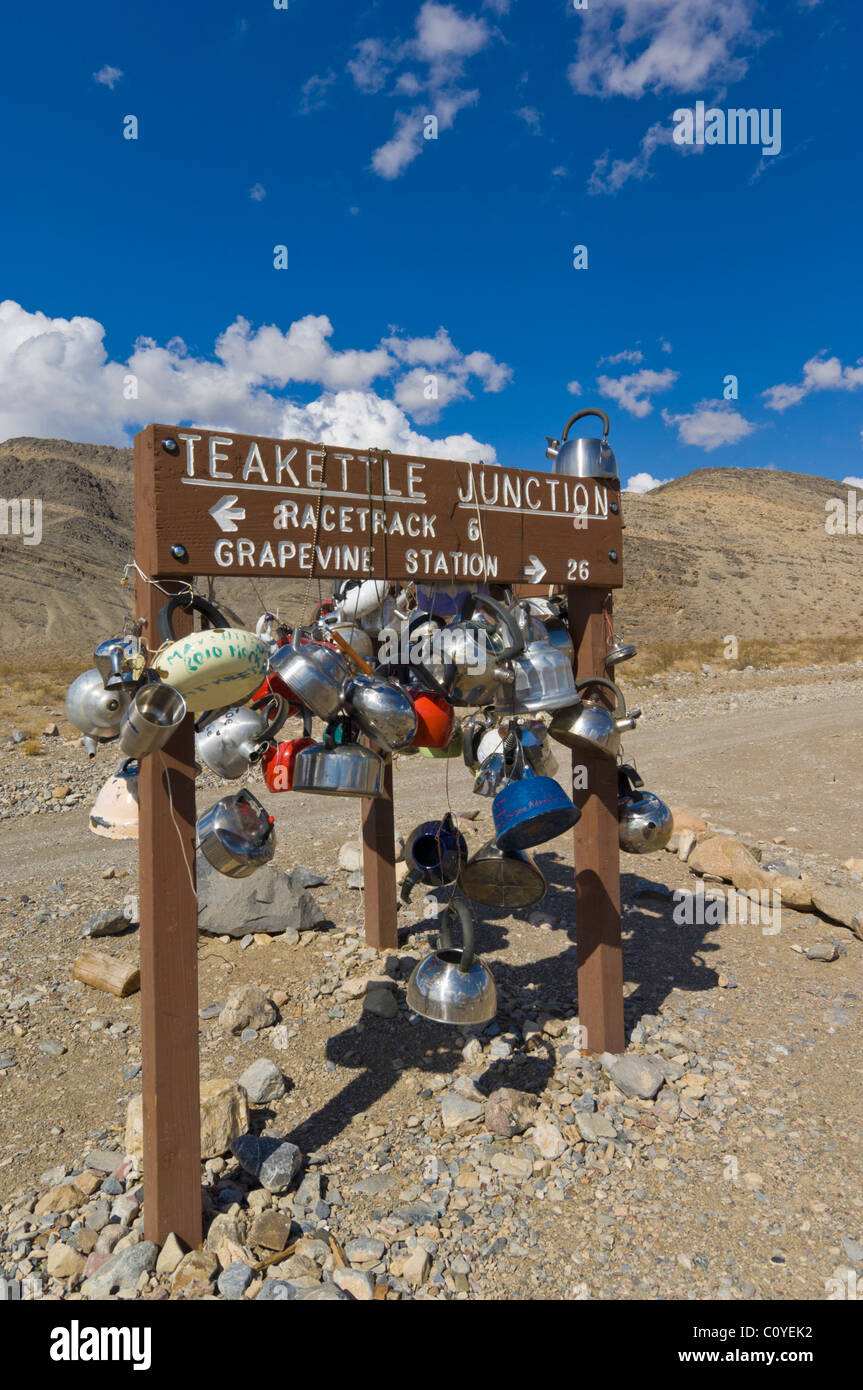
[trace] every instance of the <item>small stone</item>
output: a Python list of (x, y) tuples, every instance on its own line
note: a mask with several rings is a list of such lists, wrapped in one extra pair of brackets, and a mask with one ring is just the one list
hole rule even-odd
[(402, 1272), (402, 1277), (413, 1287), (420, 1287), (427, 1281), (430, 1265), (429, 1253), (423, 1247), (418, 1247), (405, 1263)]
[(112, 936), (128, 930), (129, 922), (121, 910), (113, 909), (107, 909), (93, 913), (85, 923), (81, 933), (82, 937), (99, 937)]
[(59, 729), (56, 723), (48, 723), (43, 730), (43, 735), (47, 737), (55, 737), (59, 735)]
[(239, 1035), (247, 1028), (267, 1028), (277, 1021), (276, 1009), (259, 987), (253, 983), (235, 987), (231, 992), (219, 1017), (220, 1026), (226, 1031)]
[(528, 1136), (529, 1140), (537, 1149), (541, 1157), (547, 1160), (553, 1160), (559, 1158), (565, 1151), (568, 1146), (558, 1127), (548, 1121), (534, 1127)]
[(837, 1007), (832, 1007), (823, 1013), (823, 1021), (829, 1025), (839, 1027), (846, 1026), (854, 1021), (854, 1015), (848, 1010)]
[(483, 1106), (478, 1102), (467, 1099), (457, 1094), (447, 1094), (442, 1101), (441, 1107), (443, 1128), (447, 1130), (458, 1128), (462, 1124), (479, 1119), (483, 1114)]
[(333, 1272), (333, 1281), (337, 1287), (345, 1291), (358, 1301), (372, 1301), (374, 1296), (374, 1282), (369, 1274), (355, 1269), (335, 1268)]
[(265, 1280), (263, 1286), (256, 1296), (255, 1301), (291, 1301), (297, 1299), (299, 1292), (295, 1285), (287, 1281), (273, 1278)]
[(857, 1241), (847, 1236), (842, 1236), (842, 1245), (846, 1255), (853, 1263), (858, 1264), (863, 1263), (863, 1243)]
[(48, 1274), (57, 1278), (70, 1278), (80, 1274), (83, 1270), (86, 1262), (84, 1256), (77, 1251), (71, 1244), (67, 1244), (62, 1241), (57, 1241), (50, 1249), (47, 1257), (46, 1266)]
[(158, 1275), (172, 1275), (187, 1252), (176, 1235), (172, 1232), (167, 1237), (158, 1256), (155, 1267)]
[(71, 787), (66, 783), (55, 786), (52, 790), (51, 795), (54, 800), (61, 800), (70, 795), (71, 791)]
[(653, 1099), (662, 1087), (665, 1079), (662, 1067), (655, 1058), (632, 1054), (617, 1056), (606, 1053), (601, 1058), (603, 1069), (618, 1088), (629, 1098)]
[(339, 850), (338, 859), (338, 867), (349, 872), (353, 872), (361, 869), (363, 862), (363, 851), (362, 844), (357, 841), (351, 841), (343, 844)]
[(825, 884), (812, 884), (812, 902), (817, 912), (828, 919), (851, 929), (858, 938), (863, 939), (860, 924), (863, 919), (863, 890), (837, 887)]
[(807, 959), (822, 962), (833, 962), (839, 958), (839, 953), (837, 947), (831, 943), (817, 943), (806, 950), (805, 954)]
[(287, 1190), (302, 1165), (303, 1157), (301, 1151), (291, 1143), (270, 1138), (258, 1138), (250, 1134), (244, 1134), (233, 1141), (231, 1151), (246, 1171), (259, 1180), (268, 1191), (281, 1194)]
[(34, 1213), (37, 1217), (47, 1213), (64, 1212), (80, 1205), (84, 1195), (73, 1185), (70, 1183), (57, 1186), (51, 1189), (35, 1204)]
[(55, 1057), (59, 1057), (67, 1052), (66, 1046), (52, 1039), (43, 1039), (38, 1044), (38, 1049), (43, 1053)]
[(604, 1115), (578, 1111), (575, 1114), (575, 1122), (581, 1135), (585, 1142), (592, 1143), (617, 1137), (616, 1131), (613, 1125)]
[(328, 881), (325, 877), (313, 870), (299, 865), (291, 871), (290, 878), (293, 886), (303, 889), (309, 889), (325, 885)]
[[(87, 1278), (80, 1289), (84, 1296), (91, 1299), (104, 1299), (115, 1293), (127, 1293), (136, 1289), (141, 1273), (154, 1271), (159, 1252), (158, 1246), (154, 1242), (142, 1241), (110, 1256), (94, 1274)], [(86, 1274), (92, 1261), (97, 1258), (95, 1252), (89, 1256), (84, 1272)]]
[(686, 828), (680, 831), (678, 837), (677, 851), (679, 859), (683, 862), (687, 862), (697, 842), (697, 836), (693, 830)]
[(277, 1099), (285, 1093), (285, 1082), (281, 1071), (276, 1064), (266, 1058), (259, 1058), (242, 1073), (239, 1083), (245, 1090), (251, 1103), (260, 1104)]
[(195, 1298), (209, 1291), (216, 1279), (219, 1272), (219, 1262), (214, 1254), (206, 1250), (192, 1250), (183, 1257), (173, 1274), (171, 1288), (174, 1293), (188, 1293)]
[(398, 1013), (398, 1005), (396, 997), (389, 988), (380, 987), (372, 989), (368, 987), (363, 1002), (363, 1011), (387, 1019), (396, 1017)]
[(377, 1262), (383, 1257), (386, 1247), (382, 1240), (372, 1237), (360, 1237), (348, 1242), (345, 1247), (345, 1253), (351, 1264), (361, 1264)]
[(533, 1114), (537, 1105), (536, 1097), (503, 1086), (492, 1093), (485, 1104), (485, 1124), (493, 1133), (504, 1138), (510, 1138), (517, 1134), (523, 1133), (533, 1121)]
[[(207, 1159), (226, 1153), (230, 1148), (232, 1141), (248, 1130), (249, 1116), (246, 1092), (237, 1082), (227, 1078), (216, 1077), (200, 1083), (200, 1098), (201, 1157)], [(125, 1152), (140, 1162), (143, 1157), (142, 1097), (138, 1094), (128, 1104), (125, 1138)]]
[(241, 1299), (253, 1280), (254, 1272), (248, 1265), (238, 1261), (233, 1261), (220, 1274), (217, 1281), (218, 1290), (226, 1298), (232, 1300)]
[(290, 1219), (277, 1209), (268, 1209), (258, 1214), (252, 1222), (249, 1232), (249, 1242), (254, 1246), (277, 1252), (283, 1251), (287, 1247), (290, 1231)]

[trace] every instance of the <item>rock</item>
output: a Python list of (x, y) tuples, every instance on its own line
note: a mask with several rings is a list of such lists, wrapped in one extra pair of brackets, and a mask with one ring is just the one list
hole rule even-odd
[(483, 1049), (481, 1041), (477, 1038), (471, 1038), (462, 1050), (462, 1056), (465, 1062), (469, 1067), (474, 1068), (483, 1062)]
[(206, 1250), (192, 1250), (183, 1257), (174, 1272), (171, 1285), (173, 1293), (186, 1293), (193, 1297), (198, 1297), (210, 1291), (219, 1273), (219, 1262), (214, 1254)]
[(350, 841), (343, 844), (340, 848), (337, 861), (338, 867), (349, 872), (353, 872), (361, 869), (363, 864), (363, 848), (360, 841)]
[(52, 789), (51, 796), (53, 800), (61, 800), (70, 795), (71, 793), (71, 787), (67, 784), (63, 783), (56, 786)]
[(339, 1288), (333, 1282), (326, 1282), (316, 1287), (304, 1290), (298, 1294), (298, 1300), (303, 1301), (350, 1301), (350, 1295), (345, 1291)]
[(291, 876), (269, 864), (246, 878), (237, 879), (218, 873), (200, 852), (197, 857), (198, 929), (212, 934), (242, 937), (248, 934), (281, 934), (288, 931), (302, 932), (311, 930), (327, 919), (313, 896), (293, 880)]
[(384, 1018), (395, 1018), (398, 1013), (398, 1002), (391, 989), (379, 986), (374, 988), (368, 986), (363, 1001), (363, 1011)]
[(247, 984), (233, 988), (219, 1017), (219, 1024), (226, 1031), (240, 1035), (245, 1029), (252, 1028), (256, 1029), (269, 1027), (276, 1022), (277, 1016), (276, 1009), (257, 984)]
[(491, 1168), (499, 1173), (504, 1177), (510, 1177), (518, 1179), (529, 1178), (533, 1172), (533, 1160), (516, 1152), (511, 1153), (498, 1153), (493, 1155), (490, 1161)]
[(130, 893), (125, 896), (122, 906), (122, 913), (127, 923), (138, 923), (140, 919), (139, 908), (139, 897), (137, 893)]
[(420, 1287), (425, 1283), (428, 1276), (430, 1265), (430, 1259), (427, 1251), (423, 1247), (418, 1247), (403, 1265), (402, 1276), (412, 1287)]
[(854, 1022), (854, 1015), (848, 1010), (838, 1007), (832, 1007), (823, 1014), (823, 1021), (831, 1026), (838, 1027), (846, 1026)]
[(187, 1252), (184, 1246), (172, 1231), (167, 1237), (159, 1253), (156, 1263), (156, 1273), (162, 1275), (172, 1275)]
[(702, 834), (708, 830), (708, 824), (706, 820), (689, 809), (680, 807), (671, 808), (673, 832), (681, 832), (688, 829), (697, 835)]
[(592, 1143), (616, 1138), (616, 1131), (612, 1123), (601, 1114), (594, 1114), (577, 1110), (575, 1114), (575, 1122), (580, 1133), (585, 1142)]
[[(154, 1271), (159, 1253), (158, 1247), (154, 1242), (142, 1241), (109, 1257), (97, 1272), (85, 1280), (81, 1287), (82, 1294), (89, 1299), (103, 1299), (115, 1293), (128, 1293), (135, 1290), (141, 1273)], [(95, 1258), (92, 1254), (88, 1259), (88, 1265)]]
[(534, 1127), (528, 1134), (528, 1138), (538, 1151), (541, 1157), (547, 1160), (554, 1160), (560, 1157), (568, 1147), (567, 1143), (557, 1126), (550, 1122), (545, 1122)]
[(688, 861), (692, 852), (696, 845), (697, 839), (695, 832), (690, 829), (686, 828), (681, 830), (678, 837), (677, 850), (679, 859), (684, 863)]
[(601, 1059), (603, 1069), (618, 1088), (629, 1098), (651, 1099), (657, 1095), (665, 1080), (663, 1068), (654, 1057), (631, 1054), (616, 1056), (606, 1053)]
[(800, 869), (798, 865), (790, 861), (771, 857), (766, 860), (762, 860), (762, 867), (767, 871), (783, 877), (794, 879), (800, 878)]
[(259, 1058), (242, 1073), (239, 1084), (246, 1092), (250, 1101), (256, 1104), (262, 1104), (280, 1097), (285, 1093), (285, 1082), (281, 1071), (277, 1065), (266, 1058)]
[(382, 1240), (372, 1237), (359, 1237), (348, 1242), (345, 1247), (345, 1253), (351, 1264), (377, 1263), (383, 1256), (387, 1247)]
[(732, 836), (715, 834), (702, 839), (691, 852), (688, 866), (699, 875), (712, 875), (722, 880), (734, 883), (735, 887), (743, 890), (772, 886), (774, 877), (761, 868), (753, 856), (738, 839)]
[[(229, 1151), (233, 1140), (248, 1130), (249, 1117), (246, 1093), (238, 1083), (228, 1078), (216, 1078), (201, 1082), (200, 1089), (201, 1158), (205, 1159), (214, 1158)], [(143, 1161), (142, 1097), (138, 1094), (128, 1103), (125, 1138), (125, 1151), (139, 1163)]]
[(255, 1301), (293, 1301), (299, 1297), (299, 1291), (292, 1283), (275, 1278), (266, 1280), (257, 1295)]
[(291, 870), (290, 875), (291, 882), (294, 887), (301, 889), (309, 889), (325, 885), (328, 880), (314, 870), (302, 866), (298, 866)]
[(548, 1014), (542, 1014), (538, 1019), (538, 1024), (543, 1034), (548, 1037), (555, 1039), (564, 1035), (567, 1031), (567, 1020)]
[(122, 1155), (116, 1151), (96, 1149), (89, 1152), (85, 1157), (84, 1161), (87, 1168), (94, 1169), (106, 1174), (112, 1174), (121, 1160)]
[(51, 1039), (42, 1039), (38, 1044), (38, 1050), (47, 1055), (55, 1057), (59, 1057), (67, 1052), (66, 1046), (55, 1040)]
[(281, 1211), (272, 1208), (261, 1212), (254, 1219), (249, 1230), (248, 1240), (251, 1245), (276, 1252), (284, 1250), (288, 1243), (291, 1223), (289, 1218)]
[(266, 1189), (277, 1194), (286, 1191), (302, 1165), (303, 1156), (300, 1150), (291, 1143), (277, 1139), (244, 1134), (232, 1142), (231, 1151), (246, 1171), (259, 1180)]
[(50, 737), (55, 737), (59, 735), (59, 729), (56, 723), (48, 723), (43, 730), (43, 736)]
[(84, 1200), (84, 1194), (71, 1183), (54, 1186), (38, 1200), (34, 1208), (34, 1214), (38, 1217), (46, 1213), (64, 1212), (76, 1207)]
[(450, 1093), (444, 1096), (441, 1105), (441, 1116), (444, 1129), (448, 1130), (458, 1128), (461, 1124), (477, 1120), (483, 1116), (483, 1106), (479, 1102), (467, 1099), (457, 1094)]
[(112, 909), (107, 909), (93, 913), (85, 923), (81, 933), (82, 937), (96, 937), (113, 936), (129, 929), (129, 921), (124, 915), (122, 910)]
[(807, 959), (824, 962), (832, 962), (839, 958), (839, 952), (835, 945), (831, 943), (817, 943), (806, 950), (805, 954)]
[(374, 1282), (369, 1274), (355, 1269), (335, 1268), (332, 1273), (333, 1281), (336, 1286), (349, 1294), (358, 1301), (372, 1301), (374, 1294)]
[(535, 1096), (517, 1091), (503, 1086), (491, 1094), (485, 1105), (485, 1124), (492, 1133), (504, 1138), (510, 1138), (525, 1131), (533, 1121), (533, 1115), (538, 1103)]
[(842, 1245), (845, 1253), (852, 1262), (856, 1264), (863, 1263), (863, 1243), (857, 1241), (847, 1236), (842, 1236)]
[(812, 884), (812, 902), (816, 911), (822, 916), (852, 930), (859, 939), (863, 939), (863, 931), (860, 926), (860, 919), (863, 915), (863, 889), (835, 887), (825, 884)]
[(863, 859), (859, 858), (852, 858), (842, 862), (842, 867), (850, 872), (863, 877)]
[(347, 888), (351, 890), (364, 890), (364, 870), (360, 868), (350, 873), (347, 883)]
[(69, 1278), (79, 1275), (83, 1270), (86, 1262), (84, 1256), (77, 1251), (73, 1246), (62, 1241), (58, 1241), (49, 1249), (46, 1263), (47, 1273), (56, 1278)]
[(254, 1271), (247, 1265), (238, 1261), (234, 1261), (227, 1266), (218, 1277), (217, 1286), (220, 1293), (229, 1300), (236, 1300), (242, 1298), (254, 1278)]

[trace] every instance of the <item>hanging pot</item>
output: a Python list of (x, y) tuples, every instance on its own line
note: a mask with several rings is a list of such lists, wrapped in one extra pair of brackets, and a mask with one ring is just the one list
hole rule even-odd
[(476, 771), (480, 765), (479, 748), (482, 740), (488, 732), (494, 728), (493, 717), (490, 711), (483, 711), (471, 714), (462, 720), (463, 742), (463, 760), (469, 769)]
[[(515, 735), (520, 741), (527, 765), (536, 773), (553, 776), (557, 769), (556, 760), (550, 750), (546, 726), (540, 720), (532, 720), (525, 722), (518, 720), (516, 726)], [(503, 735), (499, 729), (489, 729), (480, 739), (477, 748), (477, 756), (481, 764), (495, 752), (502, 752), (507, 745), (511, 755), (513, 749), (512, 743), (507, 744), (508, 735)]]
[(526, 764), (520, 743), (518, 749), (518, 761), (509, 781), (495, 796), (492, 807), (497, 845), (504, 850), (524, 850), (554, 839), (572, 827), (580, 819), (580, 812), (556, 781), (549, 777), (535, 775)]
[(555, 648), (565, 654), (571, 666), (574, 660), (574, 649), (568, 625), (563, 616), (565, 609), (565, 600), (561, 598), (542, 598), (532, 597), (522, 601), (528, 612), (539, 619), (542, 623), (549, 641)]
[[(160, 611), (158, 621), (160, 638), (165, 645), (152, 659), (157, 674), (183, 696), (189, 709), (196, 713), (233, 704), (247, 698), (266, 675), (270, 649), (264, 639), (244, 629), (226, 627), (225, 619), (214, 606), (199, 596), (186, 593), (172, 597)], [(173, 631), (173, 616), (177, 609), (198, 612), (209, 627), (177, 640)]]
[[(444, 747), (437, 748), (424, 746), (418, 749), (420, 755), (427, 758), (444, 759), (453, 759), (461, 757), (463, 749), (462, 745), (463, 741), (461, 728), (456, 727), (448, 744)], [(401, 751), (411, 752), (416, 750), (410, 749)]]
[[(486, 706), (493, 703), (501, 685), (511, 684), (514, 675), (507, 662), (523, 650), (523, 638), (517, 623), (509, 610), (490, 597), (471, 592), (467, 597), (461, 618), (442, 629), (423, 636), (423, 621), (428, 621), (428, 615), (415, 614), (409, 627), (409, 636), (412, 644), (418, 632), (422, 637), (412, 649), (411, 664), (423, 664), (438, 683), (454, 705)], [(486, 614), (475, 612), (480, 607), (486, 610)]]
[[(295, 694), (275, 672), (270, 672), (253, 695), (250, 703), (254, 704), (276, 694), (286, 702), (286, 718), (298, 716), (302, 710), (302, 706)], [(274, 650), (280, 650), (277, 646)]]
[(98, 793), (89, 816), (89, 828), (94, 834), (111, 839), (138, 839), (138, 763), (136, 759), (126, 758), (112, 775), (107, 779)]
[(460, 872), (458, 885), (467, 897), (485, 906), (511, 909), (531, 907), (540, 902), (547, 892), (547, 883), (543, 874), (533, 860), (523, 851), (502, 849), (492, 840), (477, 851)]
[(454, 883), (462, 867), (468, 860), (467, 845), (463, 835), (457, 830), (451, 813), (447, 812), (441, 821), (424, 822), (412, 832), (405, 845), (404, 855), (413, 884), (420, 882), (435, 886), (443, 886)]
[(346, 719), (327, 726), (323, 742), (314, 744), (298, 753), (294, 762), (293, 779), (293, 790), (336, 796), (377, 797), (383, 795), (384, 763), (378, 752), (354, 742), (337, 742), (338, 734), (354, 737)]
[(273, 858), (276, 841), (274, 819), (251, 792), (245, 790), (225, 796), (206, 812), (197, 822), (198, 845), (202, 853), (211, 865), (221, 873), (236, 878), (248, 876)]
[[(345, 659), (335, 647), (312, 639), (300, 642), (305, 630), (295, 627), (290, 646), (283, 647), (271, 658), (270, 669), (281, 678), (298, 699), (318, 717), (326, 721), (333, 719), (341, 710), (344, 685), (352, 673)], [(322, 632), (321, 627), (312, 631)]]
[[(579, 702), (555, 715), (549, 727), (550, 736), (571, 749), (590, 749), (615, 758), (619, 750), (621, 732), (635, 727), (635, 722), (641, 715), (640, 709), (627, 714), (624, 696), (615, 683), (603, 677), (590, 677), (577, 682), (576, 687), (579, 694)], [(616, 706), (613, 714), (598, 700), (581, 700), (581, 691), (597, 687), (610, 689), (615, 696)]]
[[(566, 422), (561, 441), (547, 436), (546, 457), (554, 460), (553, 473), (580, 478), (617, 479), (618, 470), (614, 454), (608, 444), (609, 420), (604, 411), (590, 408), (578, 411)], [(603, 439), (585, 437), (568, 439), (569, 430), (575, 422), (587, 416), (597, 416), (603, 423)]]
[(337, 581), (334, 594), (335, 603), (341, 619), (351, 621), (367, 617), (380, 608), (390, 588), (389, 580), (362, 580), (346, 579)]
[(118, 734), (124, 715), (132, 699), (132, 692), (127, 689), (106, 690), (100, 671), (94, 667), (78, 676), (72, 683), (67, 693), (65, 707), (68, 720), (86, 736), (100, 740), (112, 739)]
[(411, 744), (417, 729), (417, 716), (414, 705), (408, 693), (398, 681), (389, 677), (361, 674), (348, 680), (344, 685), (342, 703), (347, 713), (376, 745), (388, 751), (395, 751)]
[[(457, 901), (446, 906), (441, 926), (439, 948), (416, 966), (410, 977), (406, 991), (408, 1007), (422, 1017), (438, 1022), (462, 1026), (489, 1022), (495, 1016), (497, 1009), (496, 987), (489, 971), (474, 955), (474, 935), (473, 920), (467, 904)], [(453, 927), (457, 918), (461, 925), (463, 946), (457, 949), (453, 944)]]
[(312, 717), (310, 712), (306, 709), (303, 720), (303, 736), (276, 744), (270, 743), (265, 747), (261, 757), (261, 769), (268, 788), (273, 792), (289, 791), (293, 789), (293, 782), (296, 759), (299, 753), (314, 746), (315, 741), (311, 736)]
[(163, 747), (179, 727), (187, 713), (185, 701), (180, 693), (170, 686), (158, 681), (154, 681), (143, 685), (137, 690), (124, 716), (119, 735), (119, 747), (127, 757), (140, 758)]
[(552, 643), (542, 622), (530, 612), (524, 604), (518, 604), (515, 610), (523, 637), (523, 652), (509, 660), (514, 679), (510, 684), (498, 688), (495, 705), (499, 713), (521, 714), (556, 710), (570, 705), (578, 698), (572, 664), (572, 656)]
[(621, 766), (618, 771), (619, 798), (618, 803), (620, 848), (626, 852), (635, 854), (656, 852), (665, 848), (672, 834), (673, 820), (671, 810), (659, 797), (643, 790), (641, 779), (630, 766)]
[(288, 708), (279, 695), (271, 695), (255, 701), (252, 706), (234, 707), (205, 725), (195, 736), (196, 754), (199, 760), (218, 776), (230, 780), (236, 780), (246, 775), (251, 764), (259, 759), (287, 719)]

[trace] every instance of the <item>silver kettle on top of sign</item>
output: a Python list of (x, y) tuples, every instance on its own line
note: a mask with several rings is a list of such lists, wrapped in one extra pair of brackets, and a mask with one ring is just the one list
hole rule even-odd
[[(577, 412), (567, 421), (560, 440), (549, 436), (547, 442), (546, 457), (553, 460), (553, 473), (577, 478), (615, 480), (619, 476), (615, 456), (608, 443), (610, 423), (607, 415), (601, 410), (589, 408)], [(593, 437), (580, 437), (568, 438), (570, 428), (579, 420), (588, 416), (597, 416), (603, 423), (603, 434), (601, 439)]]

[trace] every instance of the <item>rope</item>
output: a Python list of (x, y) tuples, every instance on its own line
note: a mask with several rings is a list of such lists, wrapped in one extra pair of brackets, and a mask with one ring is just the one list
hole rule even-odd
[(189, 864), (186, 852), (186, 844), (182, 831), (175, 814), (170, 782), (169, 770), (165, 761), (162, 751), (158, 749), (160, 761), (165, 775), (165, 786), (167, 792), (171, 817), (179, 839), (183, 854), (183, 861), (186, 869), (193, 895), (198, 896), (194, 877)]
[(305, 594), (302, 607), (302, 616), (308, 613), (313, 580), (315, 576), (315, 558), (318, 545), (320, 521), (323, 494), (325, 489), (325, 473), (327, 458), (326, 445), (322, 442), (317, 446), (322, 454), (321, 470), (314, 531), (312, 560), (309, 572)]

